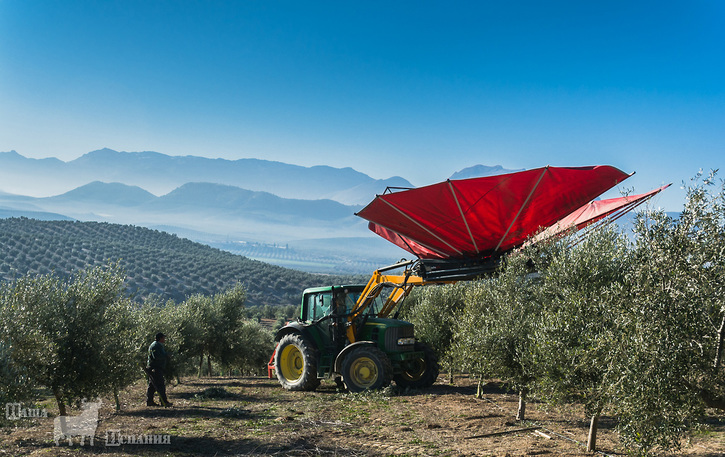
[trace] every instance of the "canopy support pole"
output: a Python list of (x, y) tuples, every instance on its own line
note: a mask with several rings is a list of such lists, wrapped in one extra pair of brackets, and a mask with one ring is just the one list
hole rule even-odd
[(572, 247), (577, 245), (581, 242), (593, 231), (602, 229), (613, 223), (623, 216), (627, 213), (635, 209), (642, 204), (652, 198), (656, 194), (652, 194), (641, 200), (636, 200), (617, 210), (605, 216), (600, 220), (578, 230), (577, 236), (570, 245)]
[(466, 219), (461, 206), (457, 197), (457, 195), (450, 179), (447, 180), (447, 181), (452, 194), (455, 201), (459, 210), (461, 217), (467, 230), (472, 243), (477, 255), (480, 253), (473, 235), (468, 223)]
[(498, 251), (500, 246), (506, 238), (508, 234), (530, 200), (533, 194), (538, 187), (549, 167), (548, 164), (543, 170), (536, 183), (530, 192), (526, 199), (521, 206), (515, 217), (512, 221), (510, 225), (494, 250), (494, 252)]
[[(430, 235), (453, 250), (460, 255), (462, 255), (462, 252), (453, 246), (419, 223), (413, 219), (408, 215), (389, 202), (382, 198), (381, 200), (400, 214)], [(424, 246), (430, 249), (430, 247), (421, 243)], [(414, 238), (413, 240), (417, 242)]]

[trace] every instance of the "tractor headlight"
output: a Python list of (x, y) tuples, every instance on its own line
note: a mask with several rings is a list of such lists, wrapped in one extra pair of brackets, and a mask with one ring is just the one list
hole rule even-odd
[(409, 337), (411, 338), (399, 338), (397, 341), (398, 346), (412, 345), (415, 344), (415, 338)]

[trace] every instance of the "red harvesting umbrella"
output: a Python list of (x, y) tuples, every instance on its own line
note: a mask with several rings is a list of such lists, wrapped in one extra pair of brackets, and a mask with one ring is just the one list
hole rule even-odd
[(496, 176), (458, 180), (450, 180), (424, 187), (387, 193), (378, 196), (356, 215), (370, 221), (370, 230), (423, 259), (465, 259), (490, 257), (522, 245), (526, 239), (543, 227), (550, 226), (630, 176), (612, 166), (597, 166), (569, 168), (547, 167)]

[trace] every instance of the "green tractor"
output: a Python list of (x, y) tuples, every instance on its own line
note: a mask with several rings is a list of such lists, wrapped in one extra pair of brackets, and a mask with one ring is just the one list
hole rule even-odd
[(388, 317), (397, 304), (408, 294), (413, 286), (427, 283), (407, 269), (404, 275), (382, 275), (383, 271), (412, 265), (413, 262), (405, 262), (376, 271), (367, 285), (341, 285), (306, 289), (303, 294), (300, 318), (279, 330), (275, 338), (278, 342), (273, 359), (277, 378), (284, 389), (296, 391), (312, 391), (319, 386), (321, 378), (328, 376), (334, 377), (337, 383), (351, 392), (384, 388), (393, 381), (401, 387), (423, 388), (431, 386), (438, 377), (439, 367), (436, 355), (429, 347), (415, 339), (413, 323)]

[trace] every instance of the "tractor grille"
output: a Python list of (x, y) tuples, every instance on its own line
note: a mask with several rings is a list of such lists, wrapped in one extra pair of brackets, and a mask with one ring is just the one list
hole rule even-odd
[(387, 329), (385, 336), (385, 347), (388, 352), (407, 352), (415, 350), (413, 345), (398, 346), (397, 342), (399, 338), (412, 338), (414, 335), (414, 330), (413, 326), (406, 326), (402, 327), (398, 327)]

